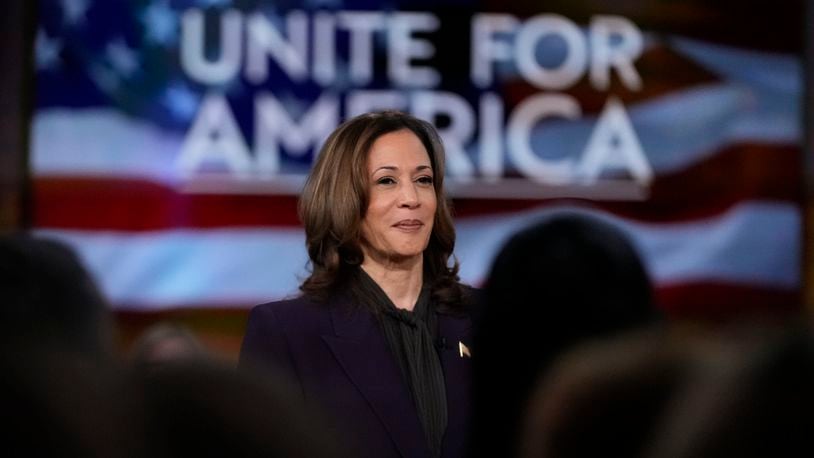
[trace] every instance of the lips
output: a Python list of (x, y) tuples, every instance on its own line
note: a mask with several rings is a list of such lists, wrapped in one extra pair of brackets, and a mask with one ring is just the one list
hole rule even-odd
[(419, 220), (413, 219), (408, 219), (406, 220), (402, 220), (393, 225), (392, 227), (403, 230), (410, 231), (417, 230), (424, 226), (424, 223)]

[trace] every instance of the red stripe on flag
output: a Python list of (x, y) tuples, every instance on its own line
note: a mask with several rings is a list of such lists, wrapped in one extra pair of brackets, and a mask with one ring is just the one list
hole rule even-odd
[[(254, 227), (296, 227), (300, 225), (296, 210), (297, 195), (185, 194), (151, 181), (113, 178), (39, 177), (34, 180), (34, 227), (91, 230), (117, 230), (136, 231), (181, 228)], [(706, 161), (681, 172), (658, 177), (652, 185), (650, 199), (642, 202), (616, 202), (579, 200), (503, 199), (454, 199), (455, 217), (467, 217), (491, 214), (503, 214), (566, 203), (588, 206), (636, 220), (656, 222), (684, 221), (716, 215), (744, 200), (755, 199), (799, 202), (801, 198), (800, 178), (801, 162), (800, 147), (748, 144), (726, 148)]]
[(689, 320), (698, 320), (721, 323), (758, 318), (782, 319), (801, 315), (803, 311), (801, 290), (795, 289), (775, 289), (756, 286), (709, 282), (697, 282), (657, 286), (656, 299), (659, 306), (670, 319)]
[(203, 228), (269, 226), (299, 226), (296, 208), (297, 196), (182, 194), (173, 189), (150, 181), (112, 178), (37, 178), (34, 185), (34, 227), (95, 230), (123, 230), (134, 231), (179, 228)]

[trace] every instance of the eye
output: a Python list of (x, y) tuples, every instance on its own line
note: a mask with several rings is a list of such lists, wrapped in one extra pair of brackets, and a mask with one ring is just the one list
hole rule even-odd
[(395, 184), (396, 182), (394, 178), (387, 176), (380, 178), (376, 180), (376, 184), (387, 185)]
[(422, 176), (416, 179), (416, 180), (419, 184), (426, 185), (432, 185), (434, 181), (433, 177), (431, 176)]

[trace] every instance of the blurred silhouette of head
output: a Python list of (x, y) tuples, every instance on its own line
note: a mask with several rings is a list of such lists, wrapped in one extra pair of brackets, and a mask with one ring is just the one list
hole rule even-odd
[(115, 365), (101, 364), (76, 351), (62, 351), (54, 346), (24, 345), (0, 346), (0, 401), (6, 421), (0, 435), (3, 446), (3, 456), (65, 456), (99, 458), (136, 458), (146, 456), (144, 446), (143, 421), (139, 415), (138, 403), (126, 379)]
[(796, 329), (767, 339), (751, 336), (750, 341), (736, 346), (727, 360), (700, 373), (675, 402), (668, 422), (647, 456), (662, 458), (689, 458), (736, 457), (743, 458), (812, 456), (814, 449), (811, 433), (814, 422), (814, 340), (809, 330)]
[(537, 379), (558, 355), (575, 345), (590, 339), (605, 337), (657, 321), (658, 315), (653, 305), (651, 284), (636, 250), (626, 236), (617, 228), (596, 218), (568, 212), (548, 218), (512, 236), (496, 257), (485, 288), (485, 305), (476, 330), (473, 345), (473, 423), (471, 452), (473, 456), (513, 456), (519, 436), (518, 425), (530, 393)]
[(569, 352), (555, 363), (546, 376), (540, 380), (528, 404), (520, 457), (526, 458), (592, 458), (602, 456), (639, 458), (651, 443), (675, 395), (702, 363), (702, 358), (713, 355), (718, 348), (699, 339), (672, 339), (660, 332), (645, 332), (589, 343)]
[(302, 394), (282, 379), (246, 370), (236, 371), (232, 368), (204, 361), (189, 361), (185, 363), (165, 365), (153, 371), (143, 372), (140, 385), (143, 392), (146, 432), (150, 456), (157, 458), (212, 457), (316, 458), (341, 456), (322, 416), (302, 401)]
[(0, 296), (4, 305), (0, 310), (0, 320), (5, 338), (20, 339), (45, 345), (56, 344), (64, 348), (96, 355), (106, 355), (112, 351), (112, 321), (109, 308), (88, 274), (72, 250), (60, 242), (24, 235), (9, 235), (0, 237)]
[(206, 349), (190, 330), (185, 327), (169, 323), (158, 323), (146, 329), (132, 345), (130, 352), (130, 359), (137, 366), (144, 368), (156, 367), (166, 364), (207, 359), (209, 355)]

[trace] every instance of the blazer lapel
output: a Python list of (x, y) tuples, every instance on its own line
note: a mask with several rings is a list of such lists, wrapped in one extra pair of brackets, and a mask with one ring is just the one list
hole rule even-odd
[(407, 458), (429, 456), (428, 446), (413, 403), (400, 371), (387, 348), (387, 344), (375, 321), (375, 317), (366, 310), (352, 307), (344, 303), (335, 305), (330, 308), (335, 334), (322, 336), (342, 368), (370, 406), (390, 435), (401, 455)]
[(448, 424), (443, 446), (442, 456), (462, 456), (466, 445), (465, 441), (469, 431), (470, 382), (471, 362), (470, 355), (461, 352), (460, 344), (464, 345), (468, 351), (471, 346), (471, 337), (472, 327), (470, 319), (448, 315), (439, 314), (439, 336), (444, 344), (440, 354), (441, 363), (444, 372), (448, 409)]

